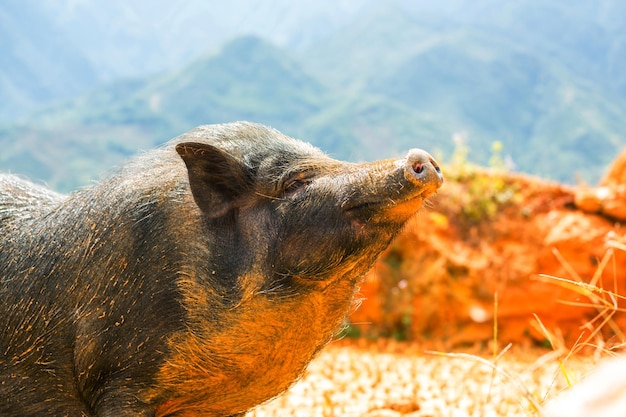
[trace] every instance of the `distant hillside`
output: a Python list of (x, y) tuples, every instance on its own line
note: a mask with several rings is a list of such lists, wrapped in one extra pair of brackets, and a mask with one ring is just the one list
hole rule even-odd
[(334, 0), (322, 0), (315, 2), (295, 2), (288, 0), (231, 0), (226, 3), (213, 0), (188, 0), (182, 3), (165, 0), (110, 0), (103, 2), (64, 0), (47, 1), (31, 0), (5, 0), (0, 3), (0, 117), (0, 123), (26, 116), (43, 105), (85, 93), (97, 86), (123, 78), (142, 77), (179, 68), (232, 38), (248, 34), (261, 36), (277, 45), (298, 48), (316, 41), (352, 18), (372, 0), (356, 2), (338, 2)]
[[(626, 4), (609, 0), (566, 3), (554, 0), (423, 2), (396, 0), (384, 4), (368, 0), (357, 6), (350, 2), (317, 3), (299, 7), (285, 0), (258, 3), (238, 0), (218, 10), (202, 0), (193, 0), (179, 8), (164, 0), (129, 2), (113, 0), (105, 11), (98, 3), (11, 1), (0, 6), (0, 35), (10, 41), (0, 44), (0, 147), (0, 170), (21, 173), (67, 191), (88, 183), (131, 155), (157, 145), (200, 124), (246, 119), (271, 125), (291, 135), (313, 142), (336, 158), (358, 160), (399, 156), (412, 147), (422, 147), (434, 153), (445, 163), (454, 151), (453, 137), (464, 138), (471, 161), (488, 165), (495, 141), (503, 144), (501, 158), (517, 170), (569, 183), (581, 180), (594, 184), (626, 141)], [(118, 80), (119, 74), (132, 74), (136, 77)]]
[(225, 122), (237, 120), (251, 120), (273, 126), (286, 133), (313, 142), (337, 158), (359, 160), (398, 155), (418, 146), (439, 150), (446, 137), (433, 116), (426, 116), (401, 104), (381, 98), (345, 95), (327, 88), (305, 72), (300, 64), (286, 52), (256, 37), (246, 36), (232, 41), (219, 50), (201, 58), (181, 70), (142, 80), (130, 80), (107, 85), (88, 94), (36, 114), (26, 122), (0, 129), (0, 144), (4, 149), (0, 157), (1, 169), (24, 174), (35, 179), (43, 179), (58, 190), (69, 191), (96, 178), (134, 153), (154, 147), (200, 124)]
[[(457, 16), (465, 23), (443, 22), (430, 15), (408, 14), (401, 9), (385, 7), (336, 33), (307, 52), (301, 59), (325, 82), (336, 88), (346, 87), (354, 94), (378, 95), (424, 114), (435, 115), (449, 134), (460, 133), (465, 136), (474, 161), (487, 165), (491, 154), (491, 144), (497, 140), (503, 143), (505, 153), (519, 170), (566, 182), (577, 181), (575, 175), (589, 182), (595, 182), (612, 159), (626, 143), (626, 87), (621, 93), (618, 88), (626, 79), (621, 75), (608, 79), (599, 71), (607, 69), (592, 62), (591, 51), (610, 53), (612, 57), (600, 57), (608, 62), (616, 57), (618, 50), (604, 51), (603, 46), (619, 46), (619, 42), (593, 45), (589, 39), (576, 50), (564, 49), (571, 46), (571, 39), (561, 33), (539, 38), (530, 29), (512, 21), (513, 29), (507, 32), (493, 15), (487, 22), (477, 16)], [(543, 17), (530, 14), (529, 0), (500, 8), (494, 5), (493, 14), (508, 22), (516, 12), (525, 14), (538, 32), (548, 32), (552, 15), (547, 7), (535, 3), (536, 9), (548, 13)], [(561, 17), (564, 32), (598, 29), (599, 25), (586, 23), (580, 13), (568, 13), (567, 6), (554, 6)], [(621, 31), (621, 39), (626, 40), (626, 31)], [(596, 39), (607, 35), (595, 33)]]
[[(94, 69), (68, 37), (56, 32), (48, 17), (41, 9), (25, 6), (24, 2), (12, 0), (0, 3), (0, 122), (6, 122), (25, 115), (44, 104), (48, 104), (56, 100), (71, 97), (94, 85), (96, 78)], [(23, 30), (27, 24), (29, 30)]]
[(324, 89), (313, 79), (305, 75), (295, 62), (278, 49), (254, 37), (245, 37), (233, 41), (217, 52), (199, 59), (181, 70), (142, 80), (130, 80), (106, 85), (88, 94), (40, 112), (19, 125), (0, 129), (0, 143), (3, 148), (0, 164), (4, 169), (47, 180), (54, 188), (69, 190), (84, 184), (134, 153), (156, 146), (200, 124), (248, 119), (286, 128), (302, 124), (305, 118), (320, 111), (324, 100)]

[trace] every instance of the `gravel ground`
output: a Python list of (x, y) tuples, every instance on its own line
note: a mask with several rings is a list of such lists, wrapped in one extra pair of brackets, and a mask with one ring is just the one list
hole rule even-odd
[(301, 380), (286, 393), (249, 413), (249, 417), (289, 416), (316, 417), (349, 417), (353, 416), (382, 417), (408, 416), (415, 417), (467, 417), (471, 416), (490, 417), (500, 416), (515, 417), (542, 416), (532, 402), (540, 406), (548, 399), (553, 397), (568, 386), (565, 374), (573, 384), (591, 370), (597, 361), (592, 356), (567, 359), (562, 368), (554, 353), (546, 350), (510, 349), (497, 360), (497, 371), (486, 362), (493, 363), (492, 356), (470, 352), (456, 356), (444, 356), (430, 353), (416, 345), (387, 342), (374, 343), (341, 341), (330, 345), (312, 362)]

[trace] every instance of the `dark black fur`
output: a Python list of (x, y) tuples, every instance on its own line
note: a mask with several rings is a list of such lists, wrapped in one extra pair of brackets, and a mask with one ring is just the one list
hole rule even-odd
[[(0, 416), (94, 416), (153, 415), (159, 404), (176, 394), (160, 390), (157, 374), (164, 360), (172, 353), (169, 338), (173, 333), (195, 328), (179, 280), (191, 276), (208, 290), (203, 326), (225, 328), (238, 319), (230, 315), (247, 290), (276, 301), (317, 289), (303, 282), (348, 279), (355, 284), (404, 223), (377, 218), (372, 206), (390, 204), (375, 193), (386, 192), (390, 200), (400, 201), (415, 190), (408, 186), (401, 170), (365, 175), (355, 166), (334, 161), (316, 149), (261, 126), (242, 123), (229, 125), (202, 127), (134, 160), (109, 179), (65, 197), (10, 175), (0, 175)], [(253, 272), (264, 280), (244, 289), (240, 277)], [(344, 306), (349, 295), (340, 300), (328, 300)]]

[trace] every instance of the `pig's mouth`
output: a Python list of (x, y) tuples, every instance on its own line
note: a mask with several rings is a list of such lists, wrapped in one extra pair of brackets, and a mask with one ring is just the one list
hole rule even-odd
[(421, 193), (401, 200), (395, 200), (391, 198), (386, 198), (379, 200), (371, 200), (360, 202), (356, 202), (344, 208), (345, 212), (351, 214), (356, 214), (360, 212), (372, 212), (379, 211), (383, 212), (387, 209), (400, 205), (416, 203), (418, 199), (421, 202), (424, 198)]
[[(395, 218), (401, 223), (417, 212), (422, 205), (423, 201), (434, 193), (425, 191), (417, 193), (405, 198), (395, 199), (389, 197), (378, 200), (371, 200), (356, 202), (343, 208), (348, 217), (357, 225), (361, 226), (377, 219), (382, 219), (391, 220)], [(405, 213), (399, 216), (394, 215), (397, 211), (397, 214)]]

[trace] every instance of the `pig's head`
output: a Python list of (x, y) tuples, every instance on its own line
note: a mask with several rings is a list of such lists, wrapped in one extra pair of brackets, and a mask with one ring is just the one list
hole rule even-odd
[(188, 168), (190, 187), (195, 201), (207, 220), (215, 230), (227, 230), (230, 238), (221, 240), (225, 249), (239, 254), (237, 277), (253, 271), (264, 280), (256, 283), (256, 290), (279, 295), (296, 291), (302, 287), (325, 286), (335, 280), (354, 280), (365, 273), (410, 217), (416, 213), (425, 199), (435, 193), (443, 181), (439, 166), (427, 152), (412, 148), (404, 158), (358, 164), (336, 161), (309, 144), (290, 138), (274, 130), (258, 125), (240, 123), (228, 125), (202, 127), (184, 136), (176, 148)]
[[(175, 148), (186, 164), (189, 182), (185, 200), (195, 214), (191, 223), (181, 218), (179, 224), (200, 230), (201, 255), (197, 262), (189, 261), (181, 267), (181, 281), (189, 331), (170, 338), (170, 347), (175, 354), (160, 371), (163, 384), (177, 397), (162, 404), (157, 415), (177, 415), (190, 407), (207, 415), (233, 415), (246, 410), (284, 391), (298, 377), (315, 354), (329, 341), (340, 327), (352, 301), (358, 281), (406, 222), (443, 183), (437, 163), (425, 152), (413, 148), (404, 158), (363, 164), (341, 162), (330, 158), (316, 148), (259, 125), (238, 123), (225, 125), (201, 127), (177, 139)], [(187, 206), (180, 209), (181, 216), (190, 214)], [(198, 245), (185, 254), (198, 252)]]

